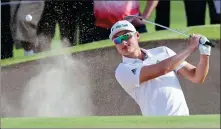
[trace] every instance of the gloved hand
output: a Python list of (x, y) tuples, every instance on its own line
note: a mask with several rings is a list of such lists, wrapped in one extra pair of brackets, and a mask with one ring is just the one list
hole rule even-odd
[(201, 36), (200, 40), (199, 43), (200, 41), (199, 48), (200, 54), (209, 55), (211, 55), (211, 46), (207, 45), (204, 44), (206, 43), (204, 42), (209, 41), (205, 36)]

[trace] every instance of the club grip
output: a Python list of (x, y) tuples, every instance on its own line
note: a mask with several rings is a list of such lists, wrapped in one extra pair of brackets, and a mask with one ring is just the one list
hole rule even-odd
[(200, 37), (199, 43), (204, 45), (208, 45), (212, 47), (216, 46), (215, 45), (215, 43), (210, 42), (205, 36), (201, 36), (203, 37)]
[(208, 45), (212, 47), (214, 47), (216, 46), (212, 43), (207, 41), (206, 40), (205, 45)]

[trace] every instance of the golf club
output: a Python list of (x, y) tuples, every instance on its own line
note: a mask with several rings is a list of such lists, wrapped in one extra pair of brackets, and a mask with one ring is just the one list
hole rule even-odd
[[(188, 38), (192, 37), (191, 36), (191, 35), (186, 34), (182, 32), (178, 31), (174, 29), (169, 28), (165, 26), (161, 25), (157, 23), (155, 23), (151, 21), (145, 19), (140, 16), (132, 15), (128, 15), (130, 16), (127, 16), (123, 19), (126, 20), (131, 21), (135, 18), (137, 18), (145, 22), (158, 26), (164, 28), (173, 32), (178, 33)], [(216, 43), (212, 43), (207, 40), (206, 37), (201, 37), (200, 39), (200, 43), (203, 44), (208, 45), (212, 47), (216, 46), (214, 44)]]

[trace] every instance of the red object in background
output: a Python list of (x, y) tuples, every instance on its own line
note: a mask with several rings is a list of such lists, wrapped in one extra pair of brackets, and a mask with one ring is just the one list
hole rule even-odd
[(125, 16), (132, 15), (138, 15), (140, 12), (139, 7), (140, 9), (139, 2), (140, 1), (94, 1), (94, 10), (96, 21), (96, 25), (103, 28), (111, 28), (113, 24), (120, 20), (122, 20)]

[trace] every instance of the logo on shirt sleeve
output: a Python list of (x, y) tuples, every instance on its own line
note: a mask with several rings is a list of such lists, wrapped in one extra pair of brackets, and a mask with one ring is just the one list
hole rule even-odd
[(131, 70), (134, 75), (136, 74), (137, 69), (136, 68)]

